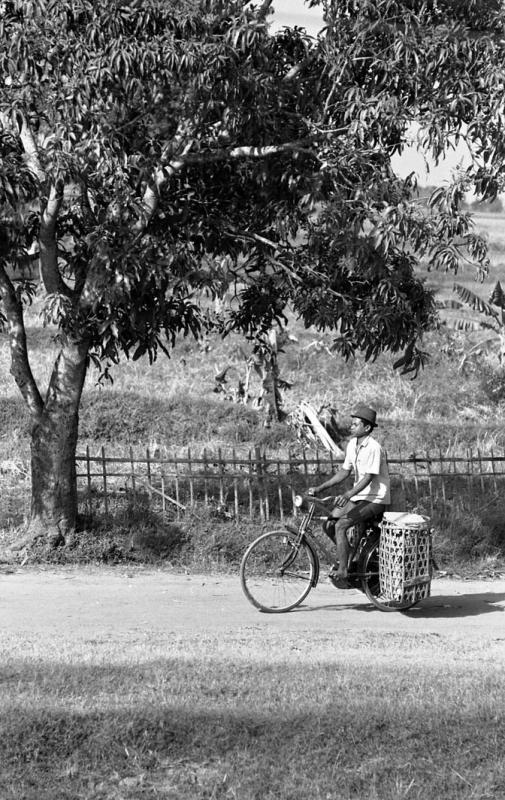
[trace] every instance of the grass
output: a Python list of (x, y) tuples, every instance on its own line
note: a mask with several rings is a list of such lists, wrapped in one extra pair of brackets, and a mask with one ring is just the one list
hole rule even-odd
[(0, 795), (3, 800), (138, 800), (142, 798), (268, 800), (399, 800), (404, 797), (485, 800), (505, 795), (505, 761), (503, 757), (504, 669), (497, 643), (469, 643), (462, 651), (461, 642), (435, 635), (349, 632), (337, 650), (330, 635), (315, 632), (302, 642), (273, 629), (219, 635), (151, 637), (146, 629), (142, 636), (119, 642), (96, 639), (70, 643), (59, 636), (52, 640), (7, 638), (3, 645)]

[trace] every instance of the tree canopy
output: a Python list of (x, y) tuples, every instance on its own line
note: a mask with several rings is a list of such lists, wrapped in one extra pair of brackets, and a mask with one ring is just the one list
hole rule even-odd
[[(271, 0), (256, 5), (244, 0), (3, 0), (0, 27), (0, 213), (0, 287), (2, 310), (11, 341), (12, 372), (34, 420), (32, 471), (44, 484), (32, 514), (58, 517), (64, 500), (54, 497), (63, 484), (43, 465), (49, 460), (61, 474), (63, 450), (68, 468), (77, 436), (77, 410), (89, 359), (103, 366), (123, 355), (153, 359), (188, 331), (196, 335), (210, 320), (208, 296), (233, 295), (219, 323), (223, 332), (233, 329), (261, 338), (289, 306), (309, 325), (335, 331), (335, 350), (348, 357), (359, 349), (370, 359), (385, 349), (405, 352), (398, 362), (407, 370), (417, 368), (423, 355), (418, 343), (434, 316), (434, 302), (416, 269), (422, 261), (432, 268), (456, 269), (465, 258), (485, 269), (486, 249), (460, 206), (463, 189), (473, 180), (482, 193), (493, 193), (501, 176), (502, 14), (499, 2), (440, 0), (333, 0), (323, 3), (326, 27), (317, 40), (294, 28), (271, 34), (268, 25)], [(391, 158), (405, 147), (413, 119), (421, 123), (424, 146), (438, 158), (457, 137), (467, 137), (482, 160), (457, 182), (434, 193), (429, 204), (418, 201), (414, 176), (401, 181), (391, 169)], [(46, 395), (34, 380), (23, 328), (23, 297), (36, 289), (44, 299), (45, 318), (57, 326), (60, 350)], [(71, 474), (66, 497), (75, 502), (75, 481)], [(40, 265), (40, 281), (33, 281), (32, 263)], [(62, 427), (72, 431), (69, 442), (62, 440)], [(61, 425), (63, 413), (73, 424)]]

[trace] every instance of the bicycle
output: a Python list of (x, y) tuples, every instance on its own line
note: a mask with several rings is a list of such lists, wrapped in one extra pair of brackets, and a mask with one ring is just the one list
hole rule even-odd
[[(326, 520), (329, 514), (323, 504), (332, 498), (317, 499), (313, 497), (296, 495), (294, 499), (295, 506), (301, 508), (306, 505), (307, 509), (298, 527), (288, 524), (284, 528), (264, 533), (251, 543), (245, 552), (240, 567), (240, 576), (242, 588), (248, 600), (263, 613), (284, 613), (299, 606), (318, 582), (320, 573), (319, 549), (330, 564), (335, 558), (325, 542), (315, 536), (311, 526), (314, 519)], [(403, 611), (415, 605), (419, 600), (390, 600), (381, 595), (379, 568), (380, 515), (363, 524), (350, 529), (347, 534), (351, 545), (348, 567), (348, 580), (350, 588), (357, 588), (364, 592), (373, 605), (383, 611)], [(326, 513), (322, 516), (315, 516), (316, 508), (322, 506)]]

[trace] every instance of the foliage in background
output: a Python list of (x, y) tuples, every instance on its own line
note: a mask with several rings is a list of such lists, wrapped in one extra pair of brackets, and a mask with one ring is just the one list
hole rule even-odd
[(486, 356), (502, 367), (505, 356), (505, 296), (498, 280), (487, 303), (480, 295), (456, 282), (453, 287), (460, 300), (447, 300), (438, 302), (438, 306), (442, 311), (442, 324), (453, 330), (469, 334), (478, 334), (467, 338), (467, 346), (460, 363), (460, 368), (464, 369), (469, 359), (476, 359), (481, 366), (485, 362)]
[[(457, 454), (478, 447), (484, 452), (505, 448), (505, 433), (502, 421), (504, 406), (492, 369), (480, 364), (462, 374), (459, 369), (464, 344), (457, 344), (463, 335), (440, 330), (429, 335), (425, 343), (431, 353), (430, 364), (414, 381), (392, 372), (390, 360), (384, 355), (367, 364), (361, 356), (348, 362), (329, 351), (331, 336), (296, 329), (300, 340), (282, 354), (282, 374), (293, 386), (283, 394), (288, 415), (296, 409), (302, 400), (308, 400), (316, 407), (326, 405), (336, 409), (339, 425), (345, 429), (349, 421), (348, 412), (356, 402), (364, 402), (377, 407), (381, 423), (376, 433), (390, 453), (423, 452), (430, 449)], [(130, 445), (141, 455), (147, 446), (162, 453), (191, 449), (195, 453), (206, 447), (211, 451), (236, 449), (242, 451), (261, 444), (272, 454), (299, 447), (297, 436), (286, 422), (265, 430), (258, 409), (228, 400), (213, 391), (216, 368), (224, 363), (237, 364), (237, 371), (229, 372), (229, 385), (232, 389), (241, 374), (243, 360), (241, 339), (232, 336), (223, 342), (217, 337), (209, 337), (207, 352), (203, 356), (197, 345), (188, 341), (175, 349), (170, 360), (159, 360), (152, 368), (141, 361), (119, 365), (113, 371), (113, 385), (96, 386), (92, 374), (85, 388), (80, 417), (81, 435), (77, 450), (83, 451), (87, 444), (94, 454), (105, 444), (109, 453), (124, 454)], [(22, 403), (4, 384), (0, 390), (0, 461), (16, 455), (30, 468), (26, 438), (30, 422)], [(5, 344), (0, 349), (0, 369), (7, 363), (8, 354)], [(38, 360), (41, 379), (47, 373), (43, 353)]]
[(497, 369), (490, 365), (482, 364), (480, 368), (481, 379), (480, 382), (481, 387), (486, 396), (491, 403), (498, 405), (502, 408), (505, 403), (505, 371), (503, 368)]

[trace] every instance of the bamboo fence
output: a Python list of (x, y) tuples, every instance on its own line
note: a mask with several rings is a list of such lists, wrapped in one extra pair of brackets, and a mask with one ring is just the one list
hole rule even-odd
[[(126, 502), (130, 507), (143, 506), (161, 513), (164, 518), (180, 519), (189, 510), (201, 504), (214, 509), (217, 514), (229, 519), (251, 518), (266, 521), (272, 518), (283, 519), (294, 514), (293, 495), (325, 479), (339, 469), (342, 460), (325, 453), (315, 452), (289, 453), (281, 457), (270, 457), (260, 447), (243, 453), (202, 450), (198, 455), (189, 449), (183, 454), (160, 457), (147, 448), (141, 456), (132, 449), (124, 456), (108, 456), (104, 448), (93, 456), (88, 448), (85, 453), (77, 456), (77, 473), (81, 510), (92, 516), (97, 513), (114, 514)], [(470, 500), (485, 495), (499, 495), (505, 478), (505, 454), (483, 453), (478, 450), (468, 452), (466, 456), (453, 456), (430, 452), (388, 457), (392, 483), (393, 510), (406, 510), (421, 506), (431, 514), (436, 507), (462, 497)]]
[[(304, 492), (309, 486), (323, 481), (340, 468), (342, 460), (325, 452), (296, 452), (274, 457), (259, 448), (239, 453), (204, 450), (198, 453), (190, 451), (161, 457), (147, 448), (141, 453), (132, 449), (120, 456), (107, 454), (105, 447), (93, 453), (88, 448), (76, 458), (79, 512), (91, 518), (104, 515), (111, 518), (134, 510), (161, 515), (164, 520), (181, 519), (189, 512), (205, 506), (221, 519), (251, 519), (265, 521), (296, 515), (293, 500), (295, 494)], [(477, 449), (458, 456), (431, 452), (389, 456), (392, 490), (392, 510), (418, 510), (431, 515), (438, 511), (451, 510), (455, 503), (481, 508), (505, 497), (505, 453), (483, 453)], [(21, 523), (30, 512), (30, 478), (27, 469), (3, 470), (0, 463), (0, 527), (7, 528)]]

